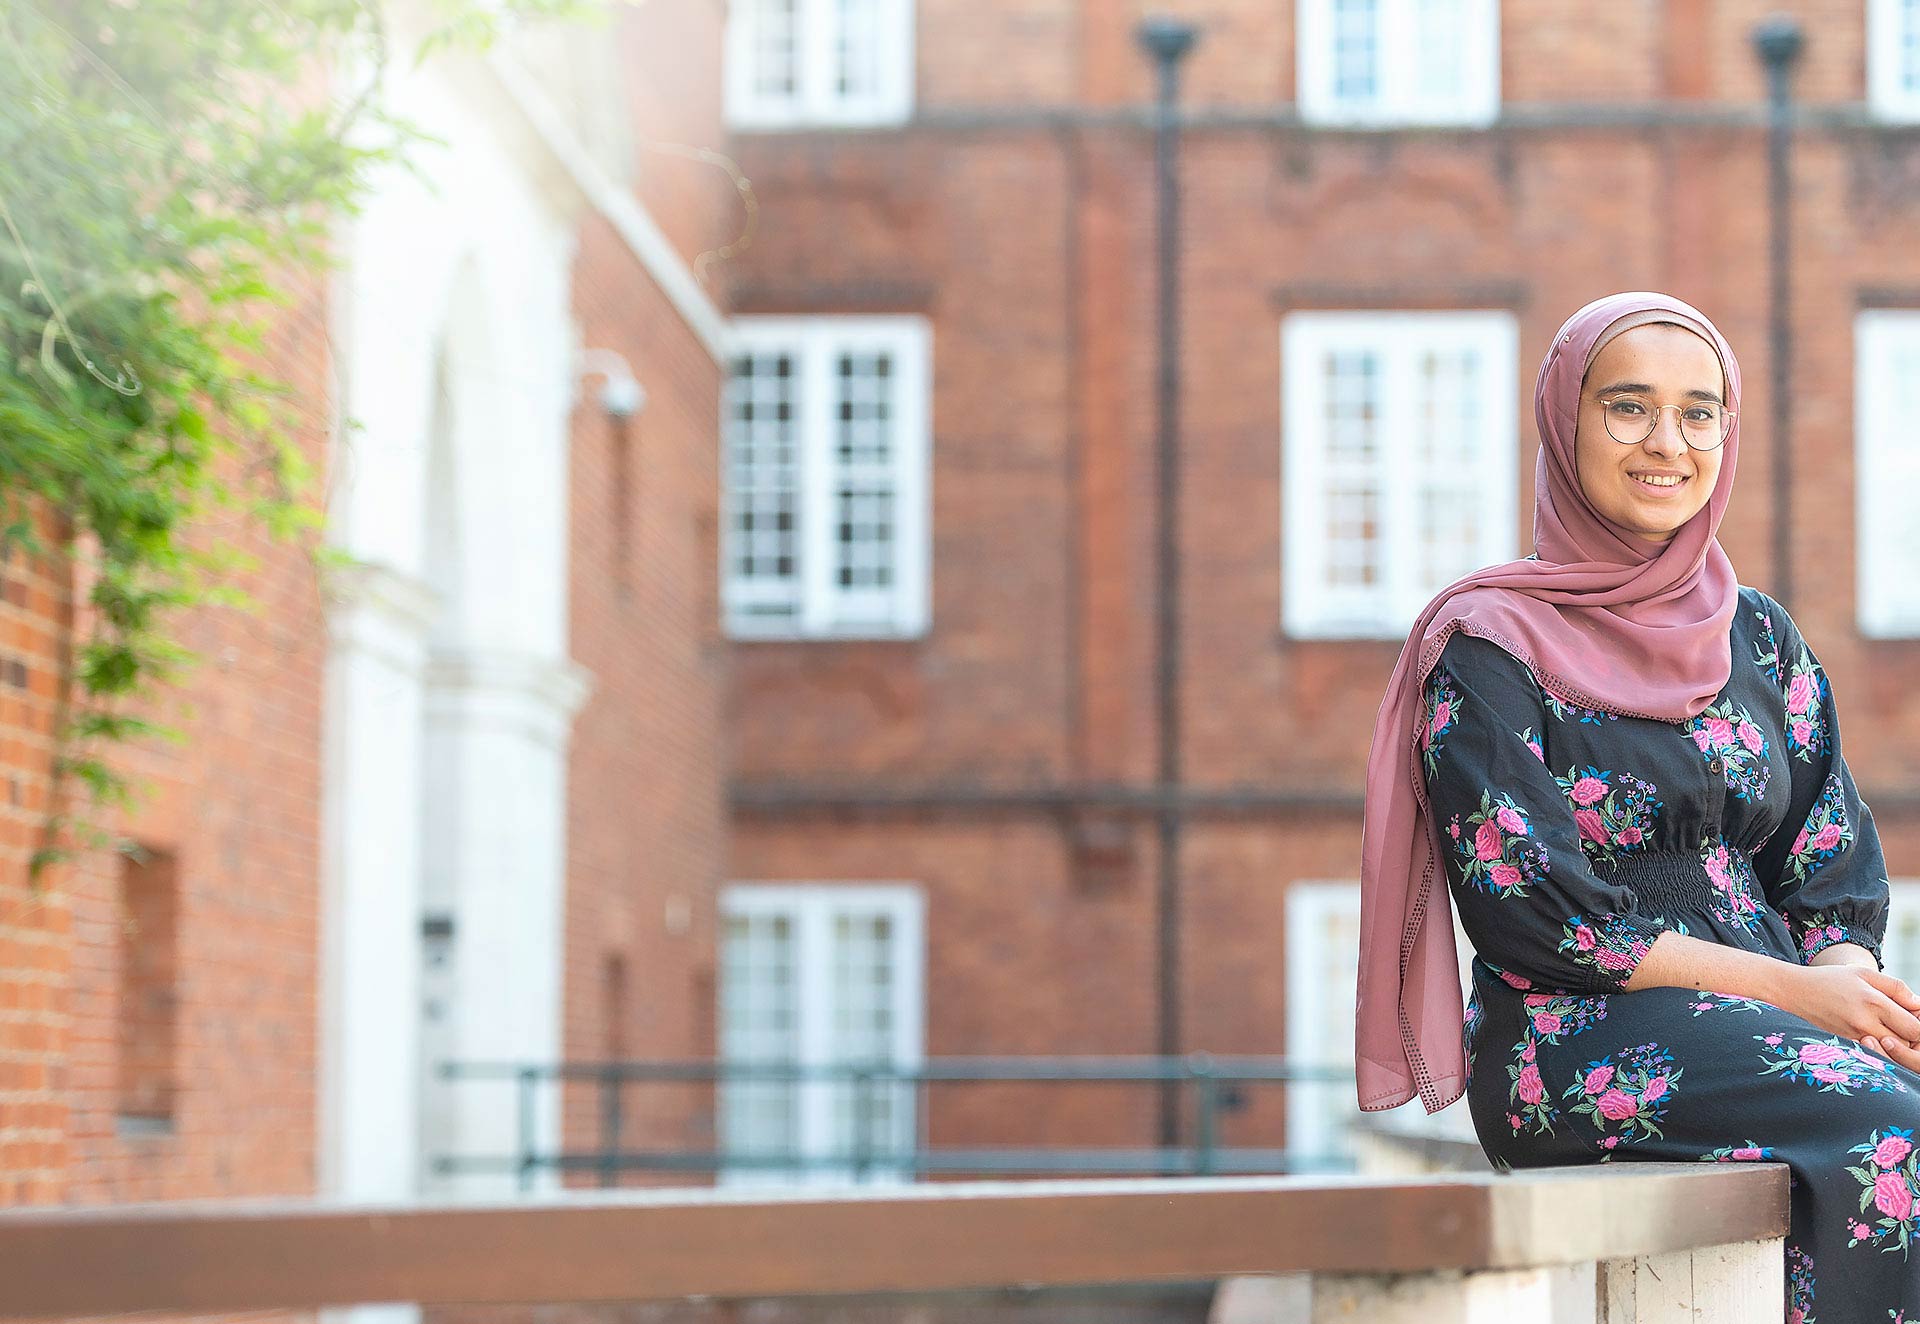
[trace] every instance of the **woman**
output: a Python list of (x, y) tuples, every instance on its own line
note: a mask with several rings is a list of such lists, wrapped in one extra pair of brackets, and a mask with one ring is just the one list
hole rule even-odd
[[(1781, 605), (1738, 580), (1716, 534), (1729, 500), (1738, 455), (1740, 371), (1729, 345), (1701, 312), (1667, 295), (1638, 291), (1595, 300), (1560, 327), (1538, 373), (1535, 554), (1457, 580), (1426, 606), (1403, 651), (1374, 730), (1363, 841), (1362, 942), (1356, 1045), (1361, 1107), (1386, 1109), (1419, 1095), (1430, 1112), (1466, 1093), (1478, 1140), (1498, 1168), (1619, 1160), (1782, 1160), (1791, 1166), (1788, 1319), (1885, 1320), (1920, 1308), (1920, 997), (1878, 967), (1889, 907), (1886, 868), (1875, 825), (1843, 759), (1835, 700), (1816, 655)], [(1450, 893), (1476, 951), (1470, 1000), (1463, 1017), (1447, 902)]]

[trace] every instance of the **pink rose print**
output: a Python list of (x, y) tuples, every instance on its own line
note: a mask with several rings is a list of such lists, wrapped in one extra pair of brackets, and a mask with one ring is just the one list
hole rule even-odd
[(1521, 870), (1513, 864), (1502, 862), (1491, 866), (1490, 873), (1491, 881), (1497, 889), (1504, 891), (1512, 889), (1522, 882)]
[(1805, 718), (1796, 718), (1790, 724), (1790, 730), (1794, 741), (1797, 745), (1804, 746), (1809, 743), (1812, 732), (1812, 724)]
[(1447, 726), (1450, 712), (1450, 703), (1443, 699), (1437, 704), (1428, 728), (1429, 737), (1436, 734)]
[(1578, 950), (1583, 951), (1591, 951), (1596, 945), (1596, 938), (1593, 930), (1587, 924), (1580, 924), (1575, 927), (1575, 943)]
[(1517, 1082), (1519, 1098), (1530, 1104), (1537, 1103), (1544, 1097), (1544, 1086), (1537, 1065), (1529, 1064), (1520, 1071)]
[(1545, 1006), (1551, 999), (1549, 994), (1538, 992), (1528, 993), (1522, 1004), (1530, 1008)]
[(1839, 825), (1834, 823), (1828, 823), (1819, 830), (1811, 839), (1810, 843), (1813, 848), (1819, 850), (1829, 850), (1839, 843), (1841, 836), (1841, 829)]
[(1451, 837), (1456, 841), (1460, 838), (1461, 830), (1460, 825), (1457, 820), (1448, 825)]
[(1513, 835), (1526, 835), (1528, 830), (1525, 822), (1511, 806), (1502, 805), (1496, 808), (1494, 817), (1502, 829)]
[(1703, 728), (1707, 735), (1711, 745), (1718, 747), (1731, 743), (1733, 732), (1732, 724), (1728, 719), (1719, 717), (1708, 717), (1703, 724)]
[(1604, 1064), (1588, 1072), (1583, 1081), (1583, 1090), (1590, 1095), (1599, 1095), (1610, 1083), (1614, 1074), (1614, 1067), (1610, 1064)]
[(1710, 745), (1710, 738), (1704, 729), (1696, 728), (1692, 733), (1692, 739), (1702, 753), (1708, 752)]
[(1643, 1088), (1641, 1098), (1648, 1103), (1654, 1103), (1666, 1095), (1669, 1081), (1665, 1075), (1652, 1077)]
[(1544, 752), (1542, 747), (1537, 740), (1527, 740), (1528, 747), (1535, 755), (1539, 759), (1544, 763)]
[(1499, 858), (1502, 853), (1502, 844), (1499, 826), (1490, 819), (1480, 825), (1475, 836), (1475, 853), (1482, 862)]
[(1801, 854), (1804, 850), (1807, 840), (1808, 835), (1805, 828), (1802, 827), (1794, 842), (1791, 853), (1795, 855)]
[(1530, 981), (1523, 976), (1503, 970), (1498, 973), (1500, 978), (1514, 988), (1523, 990), (1531, 988)]
[(1799, 672), (1792, 677), (1788, 687), (1787, 702), (1788, 712), (1797, 715), (1806, 713), (1812, 704), (1814, 692), (1814, 678), (1811, 672)]
[(1737, 730), (1739, 742), (1752, 753), (1759, 753), (1764, 743), (1764, 739), (1758, 727), (1751, 723), (1743, 721), (1739, 725)]
[(1521, 1118), (1517, 1115), (1509, 1113), (1507, 1119), (1511, 1128), (1517, 1131), (1522, 1127), (1523, 1123)]
[(1639, 1110), (1639, 1106), (1634, 1097), (1617, 1089), (1610, 1088), (1597, 1098), (1598, 1111), (1605, 1117), (1611, 1120), (1619, 1121), (1635, 1116)]
[(1799, 1051), (1800, 1060), (1810, 1066), (1829, 1065), (1842, 1059), (1847, 1055), (1844, 1049), (1836, 1045), (1815, 1042), (1803, 1045)]
[(1570, 797), (1580, 806), (1590, 806), (1606, 797), (1608, 788), (1603, 781), (1590, 777), (1581, 777), (1575, 781)]
[(1816, 1066), (1811, 1069), (1810, 1074), (1815, 1080), (1825, 1084), (1844, 1084), (1849, 1080), (1847, 1073), (1830, 1066)]
[(1874, 1184), (1874, 1204), (1883, 1213), (1897, 1220), (1905, 1220), (1913, 1211), (1913, 1193), (1902, 1173), (1882, 1171), (1876, 1178)]
[(1616, 1135), (1608, 1135), (1603, 1138), (1601, 1142), (1602, 1146), (1607, 1149), (1612, 1149), (1617, 1147), (1620, 1142), (1620, 1137)]
[(1764, 1037), (1764, 1042), (1770, 1045), (1777, 1045), (1781, 1043), (1783, 1038), (1781, 1034), (1770, 1034)]
[(1856, 1221), (1851, 1226), (1850, 1230), (1853, 1236), (1857, 1239), (1864, 1239), (1870, 1234), (1870, 1230), (1866, 1224)]
[(1584, 839), (1604, 844), (1608, 839), (1601, 817), (1596, 811), (1589, 809), (1575, 810), (1574, 817), (1581, 835)]
[(1908, 1140), (1898, 1136), (1890, 1135), (1880, 1141), (1874, 1150), (1872, 1157), (1875, 1164), (1882, 1168), (1892, 1168), (1899, 1164), (1912, 1150), (1913, 1146)]
[(1531, 1062), (1536, 1059), (1537, 1051), (1536, 1045), (1530, 1038), (1522, 1050), (1520, 1055), (1521, 1061)]
[(1756, 1161), (1764, 1157), (1765, 1151), (1759, 1147), (1737, 1147), (1732, 1152), (1732, 1158), (1736, 1160), (1749, 1161)]
[(1562, 1027), (1562, 1018), (1554, 1014), (1542, 1012), (1535, 1015), (1532, 1021), (1535, 1031), (1543, 1035), (1549, 1035), (1558, 1033)]
[(1643, 839), (1643, 833), (1641, 828), (1635, 826), (1623, 829), (1616, 837), (1618, 843), (1624, 845), (1639, 845)]

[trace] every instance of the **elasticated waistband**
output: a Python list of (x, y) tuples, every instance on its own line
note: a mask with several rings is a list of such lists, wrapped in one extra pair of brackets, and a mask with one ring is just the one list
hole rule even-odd
[[(1722, 900), (1699, 854), (1683, 850), (1644, 850), (1619, 854), (1613, 863), (1595, 862), (1595, 873), (1601, 880), (1626, 886), (1650, 909), (1656, 911), (1679, 910), (1691, 912), (1712, 911), (1717, 900)], [(1751, 877), (1751, 865), (1740, 847), (1728, 843), (1730, 870), (1735, 878)]]

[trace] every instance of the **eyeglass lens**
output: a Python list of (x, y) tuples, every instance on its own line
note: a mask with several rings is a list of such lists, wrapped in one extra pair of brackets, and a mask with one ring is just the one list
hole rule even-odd
[(1651, 434), (1662, 410), (1672, 408), (1678, 414), (1683, 437), (1692, 449), (1712, 449), (1722, 444), (1731, 424), (1732, 412), (1713, 402), (1698, 401), (1683, 405), (1653, 405), (1633, 397), (1618, 397), (1600, 402), (1608, 433), (1619, 443), (1636, 444), (1643, 441)]

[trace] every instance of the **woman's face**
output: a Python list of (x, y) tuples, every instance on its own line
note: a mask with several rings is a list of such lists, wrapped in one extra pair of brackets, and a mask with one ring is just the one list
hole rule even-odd
[[(1662, 404), (1685, 408), (1705, 397), (1726, 406), (1722, 371), (1713, 347), (1694, 332), (1673, 324), (1651, 323), (1628, 329), (1605, 344), (1591, 364), (1582, 388), (1575, 447), (1576, 471), (1583, 490), (1596, 511), (1649, 543), (1664, 543), (1708, 502), (1716, 483), (1725, 445), (1706, 451), (1691, 449), (1682, 433), (1679, 410), (1661, 408), (1653, 431), (1638, 444), (1616, 442), (1606, 427), (1605, 403), (1621, 399), (1638, 402), (1638, 409), (1620, 405), (1622, 421), (1636, 421)], [(1637, 475), (1676, 474), (1683, 479), (1675, 486), (1649, 486)]]

